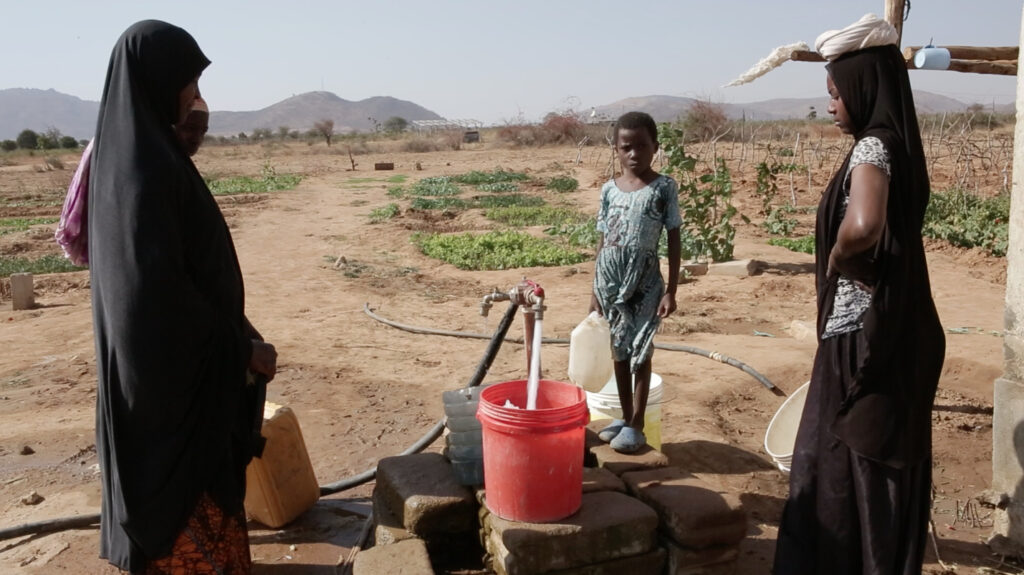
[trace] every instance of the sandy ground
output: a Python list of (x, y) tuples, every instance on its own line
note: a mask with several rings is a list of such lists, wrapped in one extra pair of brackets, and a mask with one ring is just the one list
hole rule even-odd
[[(195, 160), (206, 176), (257, 175), (264, 165), (305, 176), (298, 189), (264, 195), (224, 197), (219, 201), (230, 225), (246, 279), (248, 316), (280, 353), (279, 371), (267, 399), (290, 406), (298, 415), (318, 479), (322, 485), (362, 471), (413, 443), (443, 414), (441, 392), (465, 385), (483, 354), (486, 341), (410, 334), (377, 323), (362, 312), (365, 303), (387, 318), (420, 326), (488, 334), (495, 328), (501, 307), (487, 321), (478, 314), (479, 298), (496, 286), (506, 290), (524, 275), (542, 284), (547, 292), (546, 337), (566, 337), (587, 312), (593, 261), (574, 266), (469, 273), (425, 257), (408, 241), (412, 231), (478, 230), (491, 226), (478, 212), (449, 217), (407, 210), (387, 223), (370, 224), (368, 212), (394, 200), (386, 196), (387, 178), (400, 173), (410, 178), (502, 168), (526, 172), (539, 179), (569, 173), (580, 181), (580, 191), (561, 195), (536, 186), (526, 190), (550, 202), (594, 212), (608, 163), (608, 151), (586, 147), (578, 166), (573, 147), (510, 150), (484, 143), (457, 151), (416, 154), (388, 152), (386, 146), (359, 157), (354, 172), (342, 147), (305, 144), (204, 148)], [(94, 439), (95, 367), (87, 271), (36, 277), (36, 309), (12, 312), (9, 290), (0, 292), (0, 514), (0, 528), (52, 518), (98, 512), (99, 488)], [(949, 333), (945, 365), (934, 413), (934, 518), (942, 559), (959, 573), (1014, 572), (991, 555), (983, 542), (989, 532), (988, 510), (972, 499), (990, 485), (992, 383), (1001, 373), (1005, 261), (932, 242), (928, 254), (936, 300), (944, 326), (963, 333)], [(738, 574), (768, 573), (779, 516), (787, 489), (787, 476), (773, 467), (763, 448), (764, 430), (782, 401), (740, 370), (694, 355), (660, 350), (653, 361), (666, 386), (662, 417), (663, 450), (675, 465), (712, 475), (741, 494), (750, 518), (749, 537), (743, 542)], [(794, 321), (814, 323), (812, 257), (769, 245), (757, 222), (752, 169), (734, 170), (737, 205), (756, 222), (738, 225), (736, 258), (756, 258), (769, 263), (761, 274), (744, 278), (705, 275), (679, 286), (679, 312), (666, 322), (657, 340), (714, 350), (747, 363), (788, 393), (808, 380), (815, 343), (792, 327)], [(313, 510), (288, 528), (272, 531), (251, 523), (256, 574), (333, 573), (336, 561), (355, 543), (369, 508), (372, 483), (321, 500)], [(116, 573), (97, 557), (98, 530), (86, 529), (0, 541), (0, 571), (7, 573)], [(61, 170), (44, 170), (42, 157), (17, 156), (0, 165), (0, 216), (56, 217), (76, 160), (72, 154)], [(58, 252), (51, 239), (55, 224), (40, 224), (24, 232), (0, 236), (0, 254), (32, 256)], [(523, 346), (505, 343), (485, 381), (526, 378)], [(568, 346), (547, 345), (542, 353), (547, 378), (565, 379)], [(799, 205), (815, 205), (826, 175), (815, 174), (811, 190), (795, 188)], [(927, 573), (943, 573), (929, 545)], [(395, 162), (395, 172), (372, 172), (376, 161)], [(978, 512), (976, 521), (956, 517), (967, 504)], [(34, 506), (21, 502), (33, 490), (45, 499)], [(801, 232), (811, 233), (811, 215), (802, 215)], [(934, 187), (945, 188), (940, 168)]]

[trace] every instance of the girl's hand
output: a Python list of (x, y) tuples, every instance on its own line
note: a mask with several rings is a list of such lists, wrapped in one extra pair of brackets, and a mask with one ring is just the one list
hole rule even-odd
[(272, 380), (276, 373), (276, 365), (277, 353), (274, 345), (253, 339), (252, 346), (252, 353), (249, 364), (249, 369), (253, 372), (267, 376), (268, 381)]
[(672, 314), (677, 308), (674, 294), (666, 293), (661, 299), (658, 309), (658, 314), (660, 318), (666, 318)]
[(603, 312), (601, 308), (600, 304), (595, 294), (592, 293), (588, 313), (597, 311), (598, 315), (603, 316)]

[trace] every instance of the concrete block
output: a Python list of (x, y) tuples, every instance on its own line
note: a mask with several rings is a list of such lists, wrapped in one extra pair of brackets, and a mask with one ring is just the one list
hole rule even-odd
[(759, 260), (747, 259), (724, 262), (717, 262), (713, 263), (708, 266), (708, 275), (719, 275), (735, 277), (746, 277), (755, 275), (767, 265)]
[(610, 471), (604, 468), (586, 467), (583, 470), (583, 493), (588, 493), (600, 491), (614, 491), (622, 493), (626, 493), (626, 489), (625, 485), (620, 478)]
[(667, 574), (672, 575), (732, 575), (736, 569), (736, 560), (739, 555), (739, 545), (717, 546), (699, 550), (687, 549), (666, 538), (662, 538), (660, 542), (667, 552), (668, 558), (668, 567)]
[(26, 310), (31, 309), (35, 306), (34, 293), (33, 277), (31, 273), (17, 273), (10, 276), (12, 298), (13, 302), (12, 304), (13, 310)]
[(457, 532), (471, 533), (477, 529), (477, 505), (472, 491), (458, 483), (449, 463), (440, 453), (421, 453), (410, 455), (383, 458), (378, 464), (376, 477), (377, 481), (373, 494), (375, 506), (382, 505), (393, 511), (405, 529), (418, 536), (428, 539)]
[(620, 575), (643, 574), (659, 574), (664, 573), (666, 563), (667, 553), (662, 547), (656, 547), (651, 551), (646, 553), (570, 569), (549, 572), (545, 575)]
[(702, 549), (718, 546), (735, 546), (744, 538), (747, 530), (746, 513), (738, 496), (715, 487), (679, 468), (671, 467), (623, 474), (622, 478), (631, 492), (657, 512), (660, 520), (662, 532), (682, 547), (693, 549)]
[(394, 162), (378, 162), (374, 164), (374, 168), (376, 171), (387, 170), (394, 170)]
[(423, 541), (413, 538), (390, 545), (378, 546), (357, 553), (353, 566), (353, 575), (434, 575), (427, 549)]
[(702, 276), (708, 274), (709, 268), (709, 264), (706, 262), (701, 262), (697, 263), (681, 263), (681, 270), (686, 271), (691, 277)]
[(397, 515), (379, 500), (375, 497), (373, 500), (373, 510), (375, 527), (374, 534), (374, 541), (376, 546), (388, 545), (409, 539), (415, 538), (415, 535), (405, 529)]
[(490, 530), (486, 549), (491, 554), (493, 567), (500, 575), (530, 575), (567, 570), (648, 553), (656, 547), (657, 514), (649, 507), (636, 499), (617, 492), (602, 491), (583, 495), (581, 510), (562, 521), (542, 524), (509, 521), (492, 514), (486, 519)]
[(598, 466), (607, 470), (618, 476), (628, 472), (662, 468), (668, 466), (669, 460), (663, 453), (648, 446), (644, 447), (634, 454), (624, 454), (616, 452), (607, 444), (602, 444), (590, 448), (590, 452), (596, 460)]

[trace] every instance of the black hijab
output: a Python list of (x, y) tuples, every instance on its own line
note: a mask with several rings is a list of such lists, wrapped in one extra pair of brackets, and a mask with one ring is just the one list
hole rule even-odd
[(110, 59), (95, 135), (89, 190), (90, 272), (99, 383), (97, 399), (97, 445), (103, 477), (101, 555), (127, 571), (141, 569), (147, 561), (166, 554), (202, 492), (208, 493), (228, 512), (240, 511), (244, 494), (244, 468), (249, 459), (247, 421), (245, 414), (245, 369), (252, 350), (243, 328), (244, 292), (234, 247), (222, 215), (197, 170), (177, 142), (171, 125), (179, 120), (179, 93), (210, 64), (188, 32), (167, 23), (149, 20), (132, 25), (118, 40)]
[[(857, 362), (853, 369), (854, 376), (833, 430), (857, 453), (898, 467), (926, 456), (930, 447), (930, 413), (944, 352), (944, 337), (932, 300), (921, 231), (930, 188), (912, 93), (904, 59), (895, 45), (888, 45), (860, 50), (841, 56), (826, 67), (849, 114), (856, 142), (870, 135), (881, 140), (890, 155), (891, 163), (885, 229), (875, 248), (861, 257), (872, 259), (877, 276), (871, 304), (863, 319), (863, 329), (854, 333)], [(818, 298), (818, 332), (820, 336), (832, 311), (837, 276), (826, 277), (829, 254), (836, 242), (845, 194), (844, 185), (850, 160), (849, 154), (826, 190), (818, 211), (816, 230), (816, 275)]]

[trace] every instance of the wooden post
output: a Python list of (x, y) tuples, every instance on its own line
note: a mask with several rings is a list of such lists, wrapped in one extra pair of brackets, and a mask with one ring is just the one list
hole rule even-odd
[(904, 8), (905, 0), (885, 0), (885, 20), (895, 27), (898, 35), (897, 46), (901, 45)]

